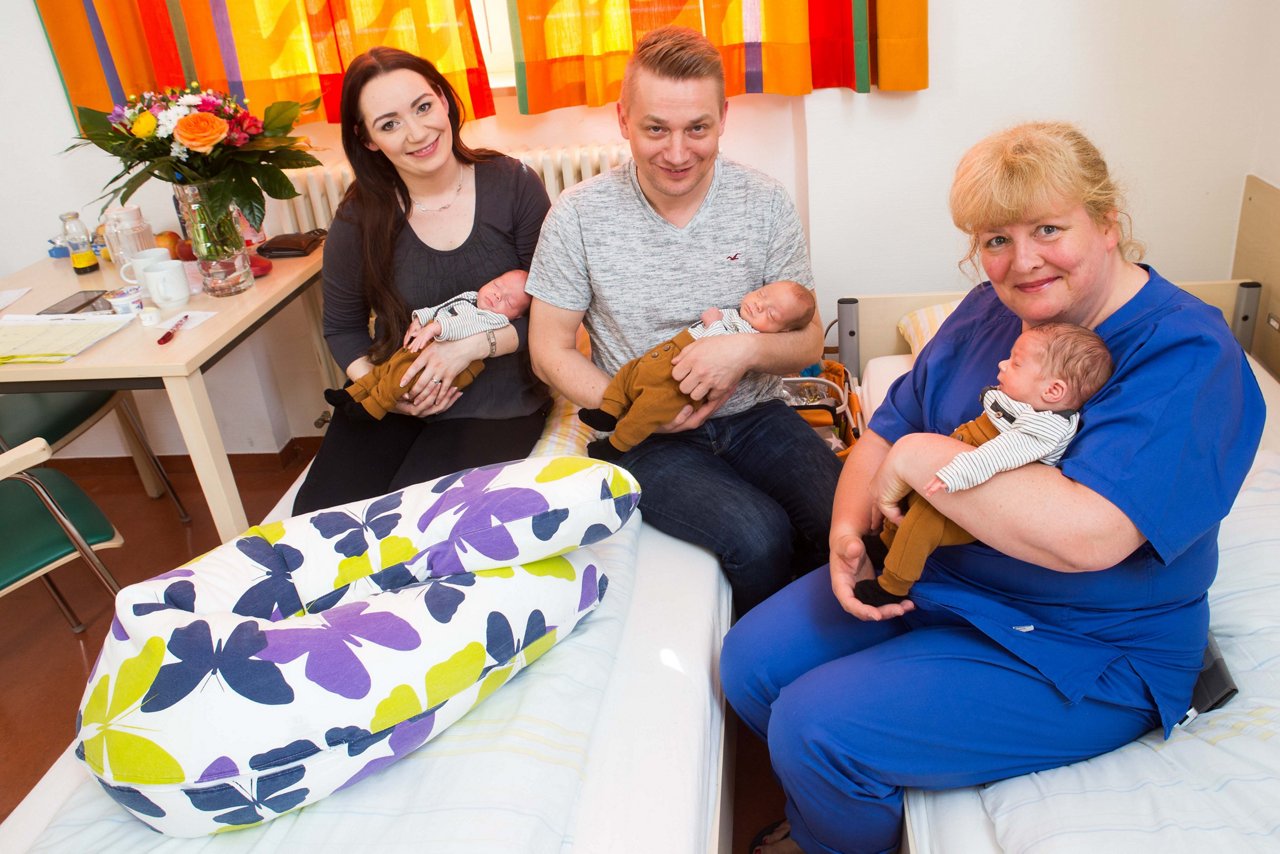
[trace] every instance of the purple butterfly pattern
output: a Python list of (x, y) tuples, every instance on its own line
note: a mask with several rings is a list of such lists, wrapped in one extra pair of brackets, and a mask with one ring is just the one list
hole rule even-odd
[(467, 572), (460, 558), (472, 549), (494, 560), (514, 560), (519, 554), (519, 548), (505, 527), (506, 523), (547, 513), (550, 509), (545, 498), (533, 489), (510, 487), (488, 490), (489, 485), (504, 471), (500, 465), (475, 469), (464, 472), (457, 478), (435, 485), (443, 494), (417, 521), (418, 530), (424, 532), (437, 519), (451, 513), (458, 515), (448, 536), (427, 548), (424, 553), (428, 576), (441, 576)]
[(325, 625), (312, 628), (281, 628), (268, 630), (266, 648), (257, 655), (261, 659), (281, 664), (306, 656), (305, 677), (328, 692), (350, 699), (361, 699), (369, 693), (371, 682), (367, 669), (352, 649), (361, 647), (363, 641), (403, 652), (417, 648), (422, 642), (416, 630), (406, 621), (392, 614), (381, 612), (364, 613), (369, 606), (368, 602), (353, 602), (333, 608), (318, 615)]

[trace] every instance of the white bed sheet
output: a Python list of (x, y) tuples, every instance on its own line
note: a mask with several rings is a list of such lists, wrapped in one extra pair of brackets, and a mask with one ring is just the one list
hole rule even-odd
[[(581, 788), (559, 850), (607, 854), (648, 851), (661, 838), (664, 851), (700, 854), (724, 849), (731, 842), (723, 700), (716, 666), (722, 639), (730, 624), (731, 594), (713, 554), (674, 539), (642, 523), (627, 525), (616, 548), (635, 550), (634, 572), (629, 561), (617, 561), (606, 598), (595, 614), (539, 662), (426, 747), (359, 786), (263, 827), (199, 840), (170, 840), (148, 831), (109, 801), (68, 749), (0, 827), (0, 851), (53, 850), (202, 850), (206, 848), (245, 850), (362, 850), (371, 847), (420, 850), (425, 837), (414, 822), (416, 811), (402, 800), (387, 809), (370, 809), (379, 786), (413, 785), (415, 767), (462, 738), (491, 737), (483, 732), (469, 733), (467, 722), (478, 714), (495, 718), (500, 702), (519, 709), (517, 692), (538, 684), (542, 665), (570, 660), (584, 648), (598, 659), (609, 644), (596, 642), (606, 624), (615, 620), (618, 628), (592, 732), (562, 738), (569, 762), (580, 769)], [(432, 844), (432, 851), (517, 851), (504, 839), (485, 846), (475, 836), (451, 846)], [(505, 800), (496, 787), (492, 802), (499, 811), (519, 811), (520, 788), (512, 786)], [(290, 515), (296, 483), (267, 518)], [(125, 838), (113, 843), (121, 827)], [(361, 801), (348, 811), (346, 801)], [(484, 817), (470, 826), (485, 827)], [(539, 711), (552, 718), (545, 703)], [(539, 724), (554, 729), (554, 720)]]
[[(1009, 827), (1011, 792), (1024, 792), (1026, 785), (1035, 787), (1035, 801), (1062, 814), (1070, 809), (1068, 798), (1048, 800), (1060, 781), (1069, 787), (1068, 774), (1057, 774), (1061, 781), (1054, 780), (1055, 772), (1072, 772), (1083, 764), (982, 787), (933, 792), (911, 789), (906, 792), (904, 854), (995, 854), (1018, 850), (1028, 839)], [(1223, 636), (1219, 624), (1227, 615), (1226, 608), (1216, 611), (1211, 623), (1242, 692), (1228, 706), (1191, 725), (1198, 730), (1210, 725), (1213, 716), (1244, 714), (1245, 720), (1230, 723), (1232, 728), (1268, 740), (1279, 733), (1273, 700), (1261, 698), (1262, 710), (1255, 709), (1244, 674), (1259, 670), (1277, 671), (1280, 661), (1280, 636), (1268, 652), (1240, 649), (1241, 645)], [(1068, 847), (1057, 847), (1053, 839), (1040, 840), (1034, 850), (1069, 851), (1089, 840), (1089, 851), (1117, 851), (1162, 854), (1171, 850), (1169, 838), (1117, 824), (1114, 815), (1107, 816), (1098, 802), (1074, 814), (1102, 816), (1094, 827), (1062, 832), (1058, 841)], [(1270, 478), (1280, 472), (1276, 457), (1266, 451), (1280, 452), (1280, 383), (1251, 356), (1249, 359), (1266, 401), (1267, 415), (1259, 457), (1245, 491), (1266, 492)], [(895, 356), (869, 360), (866, 375), (874, 381), (861, 391), (863, 404), (878, 405), (891, 381), (910, 367), (910, 357)], [(1170, 825), (1192, 850), (1277, 850), (1280, 846), (1280, 823), (1252, 837), (1235, 836), (1221, 849), (1204, 836), (1197, 839)], [(1211, 798), (1231, 797), (1214, 788), (1190, 780), (1188, 774), (1183, 795)], [(1148, 814), (1141, 801), (1126, 800), (1126, 793), (1112, 791), (1101, 795), (1102, 802), (1130, 804), (1135, 818)], [(1240, 532), (1233, 515), (1223, 526), (1223, 542), (1234, 548)], [(1210, 593), (1211, 602), (1234, 582), (1225, 567)], [(1272, 536), (1280, 526), (1280, 516), (1272, 511), (1260, 530), (1252, 533)], [(1206, 766), (1214, 753), (1197, 754), (1196, 777), (1213, 780)], [(1085, 792), (1103, 788), (1101, 779), (1090, 778), (1087, 771), (1079, 788)], [(1224, 755), (1224, 773), (1239, 774), (1239, 769), (1229, 765), (1230, 756)], [(1155, 740), (1150, 748), (1158, 753), (1168, 741)], [(1042, 821), (1028, 815), (1027, 823), (1043, 826)], [(991, 819), (993, 809), (999, 815), (1004, 827)], [(1092, 761), (1115, 759), (1119, 751)], [(1242, 824), (1237, 820), (1229, 831), (1236, 832)], [(1001, 845), (1000, 839), (1008, 840), (1011, 847)], [(1136, 748), (1140, 742), (1120, 750)]]

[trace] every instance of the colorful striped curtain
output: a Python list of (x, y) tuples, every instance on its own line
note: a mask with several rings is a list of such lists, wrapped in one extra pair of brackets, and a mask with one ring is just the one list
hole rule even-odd
[(801, 95), (818, 88), (844, 87), (867, 93), (874, 82), (882, 90), (921, 90), (928, 86), (927, 0), (628, 0), (510, 0), (510, 16), (520, 112), (538, 113), (565, 106), (607, 104), (617, 99), (626, 62), (636, 42), (652, 29), (672, 23), (704, 32), (721, 52), (725, 65), (727, 94), (758, 93)]
[(198, 81), (201, 87), (226, 91), (260, 109), (277, 100), (307, 101), (321, 95), (321, 109), (306, 119), (338, 122), (341, 79), (347, 64), (363, 51), (381, 44), (401, 48), (431, 60), (458, 90), (472, 118), (493, 115), (493, 101), (483, 57), (480, 52), (469, 0), (138, 0), (35, 0), (71, 106), (109, 111), (131, 94)]

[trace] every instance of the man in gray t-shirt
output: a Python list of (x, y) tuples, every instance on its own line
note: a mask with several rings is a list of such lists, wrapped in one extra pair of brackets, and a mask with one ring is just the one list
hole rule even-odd
[[(598, 407), (610, 378), (622, 365), (687, 327), (709, 305), (731, 309), (761, 284), (788, 279), (813, 288), (806, 241), (791, 199), (775, 180), (717, 155), (727, 109), (720, 56), (703, 36), (677, 28), (661, 28), (644, 37), (628, 66), (618, 109), (620, 127), (631, 146), (634, 161), (564, 192), (545, 222), (525, 290), (531, 295), (530, 346), (534, 368), (545, 381), (580, 406)], [(709, 337), (694, 342), (673, 361), (672, 375), (701, 408), (688, 407), (664, 430), (639, 444), (619, 461), (640, 480), (644, 518), (658, 529), (713, 549), (733, 587), (739, 615), (784, 585), (794, 572), (812, 569), (824, 561), (839, 462), (805, 422), (781, 401), (780, 374), (795, 372), (821, 358), (823, 331), (818, 315), (804, 330), (766, 335)], [(594, 364), (575, 348), (575, 333), (581, 322), (590, 334)]]

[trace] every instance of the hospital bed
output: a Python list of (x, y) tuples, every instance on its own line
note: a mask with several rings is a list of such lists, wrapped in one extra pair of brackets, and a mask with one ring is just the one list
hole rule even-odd
[[(1179, 726), (1167, 742), (1159, 731), (1094, 760), (979, 787), (940, 791), (908, 790), (903, 850), (915, 854), (988, 854), (1008, 852), (1119, 854), (1224, 851), (1275, 851), (1280, 849), (1280, 622), (1280, 562), (1276, 558), (1280, 520), (1280, 383), (1257, 360), (1249, 359), (1265, 398), (1268, 415), (1258, 457), (1233, 509), (1220, 528), (1220, 572), (1210, 592), (1212, 630), (1240, 691), (1228, 704)], [(896, 378), (911, 368), (913, 356), (961, 293), (861, 298), (855, 302), (854, 336), (858, 352), (844, 354), (859, 370), (858, 392), (863, 412), (870, 416)], [(1257, 283), (1232, 281), (1188, 284), (1183, 287), (1222, 309), (1240, 339), (1252, 341), (1251, 323), (1257, 316)]]
[[(598, 611), (530, 668), (420, 750), (346, 791), (257, 827), (200, 839), (174, 839), (157, 834), (118, 808), (68, 749), (0, 827), (0, 851), (278, 851), (424, 850), (468, 854), (524, 852), (629, 852), (655, 849), (686, 854), (726, 851), (731, 841), (731, 773), (717, 665), (721, 641), (730, 624), (730, 592), (711, 553), (667, 536), (636, 519), (601, 545), (609, 587)], [(566, 402), (557, 402), (535, 454), (582, 450), (589, 435)], [(267, 518), (288, 517), (297, 482)]]

